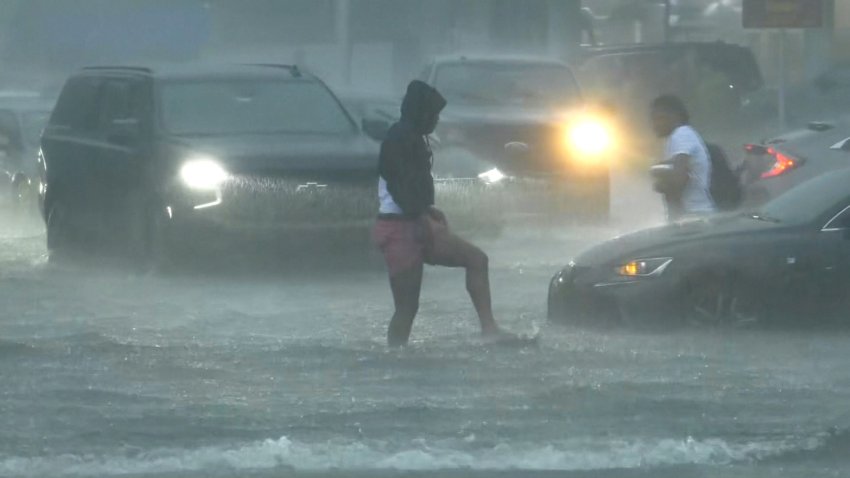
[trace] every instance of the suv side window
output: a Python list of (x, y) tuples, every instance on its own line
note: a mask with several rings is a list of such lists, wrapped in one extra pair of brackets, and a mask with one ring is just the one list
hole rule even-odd
[(124, 79), (108, 79), (103, 87), (101, 101), (102, 108), (100, 114), (100, 127), (106, 129), (117, 120), (139, 120), (138, 95), (138, 85), (134, 82)]
[(69, 80), (62, 92), (50, 120), (50, 126), (63, 128), (79, 132), (90, 132), (97, 129), (99, 108), (98, 95), (101, 79), (92, 77), (76, 77)]

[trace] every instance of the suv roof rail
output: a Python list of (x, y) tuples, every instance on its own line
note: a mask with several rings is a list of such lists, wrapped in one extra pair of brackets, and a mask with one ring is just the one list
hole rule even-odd
[(148, 67), (132, 66), (112, 66), (106, 65), (102, 66), (98, 65), (99, 66), (87, 66), (82, 68), (83, 70), (92, 71), (114, 70), (125, 71), (130, 71), (144, 73), (153, 73), (152, 69)]
[(248, 63), (245, 65), (252, 66), (283, 69), (290, 71), (293, 77), (299, 78), (304, 75), (296, 64), (289, 64), (267, 63)]

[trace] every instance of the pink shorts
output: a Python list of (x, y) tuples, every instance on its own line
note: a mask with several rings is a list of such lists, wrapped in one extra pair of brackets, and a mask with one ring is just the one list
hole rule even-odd
[(424, 264), (426, 246), (425, 233), (421, 222), (412, 220), (398, 220), (378, 219), (373, 229), (372, 236), (373, 241), (383, 254), (390, 276), (394, 276), (399, 273)]

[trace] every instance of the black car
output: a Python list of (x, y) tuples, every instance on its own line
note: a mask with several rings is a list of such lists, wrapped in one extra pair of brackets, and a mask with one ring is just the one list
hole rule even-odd
[(193, 237), (196, 244), (225, 233), (248, 234), (303, 232), (330, 235), (368, 224), (376, 212), (377, 142), (367, 136), (321, 79), (288, 65), (240, 65), (211, 68), (161, 69), (126, 67), (95, 67), (83, 69), (67, 81), (41, 141), (40, 167), (41, 183), (40, 205), (47, 225), (47, 243), (53, 253), (92, 243), (118, 244), (134, 255), (148, 257), (166, 249), (175, 241)]
[[(434, 172), (444, 182), (475, 181), (480, 178), (500, 189), (504, 200), (496, 203), (520, 213), (582, 213), (594, 217), (607, 217), (610, 203), (610, 186), (609, 173), (614, 153), (614, 131), (604, 112), (590, 109), (569, 66), (554, 60), (529, 58), (461, 56), (435, 59), (419, 77), (436, 88), (448, 99), (433, 141), (436, 156)], [(470, 199), (481, 198), (482, 202), (493, 204), (487, 197), (492, 195), (470, 194)]]
[(626, 320), (643, 320), (660, 317), (684, 322), (745, 324), (791, 318), (808, 321), (842, 310), (850, 282), (850, 170), (843, 170), (810, 180), (771, 201), (757, 212), (722, 216), (667, 225), (622, 236), (596, 246), (581, 254), (555, 275), (549, 286), (548, 309), (550, 320), (579, 324)]

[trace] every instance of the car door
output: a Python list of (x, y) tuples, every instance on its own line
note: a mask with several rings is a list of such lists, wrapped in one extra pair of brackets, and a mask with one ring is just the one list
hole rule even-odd
[(821, 271), (815, 278), (818, 283), (818, 287), (823, 295), (822, 299), (828, 307), (840, 304), (847, 305), (847, 296), (850, 291), (850, 202), (843, 209), (826, 223), (820, 231), (817, 243), (817, 247), (822, 258), (820, 266)]
[(59, 203), (72, 215), (76, 218), (76, 227), (85, 227), (88, 221), (93, 215), (94, 208), (99, 202), (94, 171), (99, 151), (97, 133), (101, 78), (93, 76), (78, 76), (70, 79), (64, 87), (48, 125), (42, 137), (41, 146), (44, 160), (40, 168), (42, 186), (41, 191), (45, 217), (55, 203)]
[(144, 114), (145, 82), (138, 77), (116, 77), (106, 79), (101, 89), (102, 100), (99, 115), (98, 140), (102, 152), (97, 157), (97, 166), (94, 175), (102, 202), (104, 217), (110, 227), (121, 224), (120, 220), (133, 208), (139, 205), (139, 198), (142, 192), (144, 174), (145, 138), (146, 125), (143, 121)]

